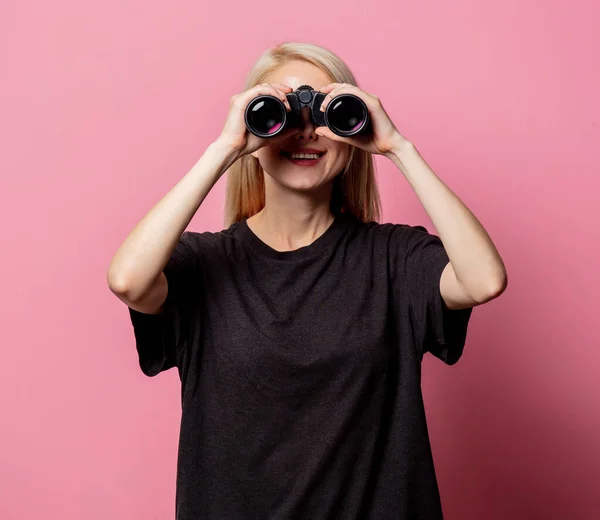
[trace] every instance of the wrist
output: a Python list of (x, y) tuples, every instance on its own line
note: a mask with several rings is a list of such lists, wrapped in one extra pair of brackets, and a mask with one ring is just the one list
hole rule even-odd
[(390, 159), (396, 158), (399, 159), (403, 155), (407, 153), (414, 149), (414, 145), (400, 134), (397, 134), (394, 138), (392, 144), (389, 151), (383, 154)]
[(215, 152), (218, 155), (223, 158), (226, 163), (230, 165), (234, 163), (240, 156), (239, 152), (235, 148), (224, 141), (220, 138), (218, 138), (209, 145), (209, 148)]

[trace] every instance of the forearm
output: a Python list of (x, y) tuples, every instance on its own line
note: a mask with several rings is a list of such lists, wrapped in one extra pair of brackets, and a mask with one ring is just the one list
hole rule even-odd
[(121, 245), (112, 259), (107, 275), (107, 282), (112, 291), (126, 296), (132, 300), (141, 297), (152, 285), (168, 261), (181, 236), (210, 190), (222, 175), (238, 157), (219, 143), (215, 142), (209, 145), (201, 157), (187, 173), (139, 222)]
[(398, 167), (413, 189), (435, 227), (447, 253), (458, 281), (471, 296), (478, 297), (496, 294), (505, 287), (507, 276), (503, 262), (489, 235), (475, 216), (467, 207), (443, 182), (430, 168), (412, 143), (399, 139), (398, 144), (387, 156)]

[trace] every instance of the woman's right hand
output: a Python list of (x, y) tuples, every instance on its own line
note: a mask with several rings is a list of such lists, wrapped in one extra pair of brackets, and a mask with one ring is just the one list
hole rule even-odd
[(298, 128), (290, 128), (273, 137), (261, 138), (253, 134), (247, 129), (244, 117), (245, 109), (252, 99), (260, 95), (270, 95), (278, 98), (285, 104), (288, 113), (291, 109), (285, 95), (293, 91), (291, 87), (281, 83), (262, 83), (239, 94), (232, 96), (230, 103), (230, 110), (224, 127), (217, 141), (222, 144), (238, 157), (251, 153), (265, 146), (270, 145), (285, 139), (298, 132)]

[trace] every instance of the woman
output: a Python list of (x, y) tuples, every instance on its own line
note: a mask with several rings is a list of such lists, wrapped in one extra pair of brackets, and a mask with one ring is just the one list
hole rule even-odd
[[(442, 514), (420, 387), (421, 361), (427, 351), (451, 365), (461, 357), (472, 308), (499, 296), (507, 285), (504, 265), (486, 232), (466, 207), (430, 169), (412, 144), (398, 132), (377, 97), (358, 88), (351, 72), (337, 56), (315, 45), (286, 43), (264, 53), (255, 65), (243, 93), (233, 96), (223, 131), (181, 181), (141, 220), (116, 253), (107, 276), (111, 290), (129, 307), (141, 369), (150, 377), (176, 366), (182, 382), (182, 409), (176, 495), (178, 520), (219, 519), (440, 519)], [(340, 138), (326, 127), (314, 127), (305, 107), (301, 126), (265, 141), (247, 132), (243, 116), (246, 105), (259, 94), (272, 94), (281, 98), (303, 84), (327, 93), (324, 106), (341, 93), (353, 93), (365, 100), (374, 128), (368, 137)], [(416, 192), (441, 237), (430, 234), (422, 226), (378, 223), (379, 199), (371, 155), (382, 154), (394, 162)], [(211, 188), (228, 169), (225, 230), (217, 233), (183, 232)], [(323, 156), (309, 166), (290, 161), (288, 155), (309, 148)]]

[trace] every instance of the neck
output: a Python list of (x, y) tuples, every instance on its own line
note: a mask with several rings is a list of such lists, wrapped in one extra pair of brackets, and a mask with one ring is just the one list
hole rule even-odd
[(325, 232), (335, 219), (330, 209), (331, 184), (321, 188), (319, 194), (287, 190), (282, 193), (274, 194), (267, 188), (264, 208), (247, 221), (252, 230), (265, 242), (275, 249), (281, 251), (294, 250), (310, 244)]

